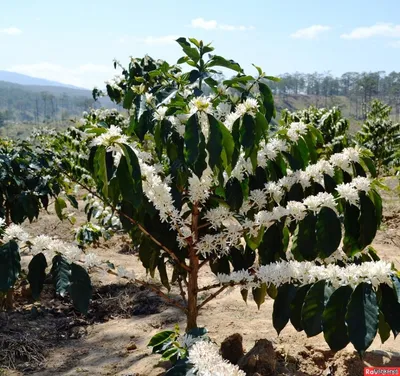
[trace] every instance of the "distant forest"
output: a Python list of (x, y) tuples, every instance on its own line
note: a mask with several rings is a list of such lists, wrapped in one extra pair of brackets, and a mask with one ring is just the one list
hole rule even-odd
[(396, 72), (392, 72), (388, 74), (381, 72), (362, 73), (350, 72), (346, 73), (339, 77), (335, 77), (328, 73), (323, 74), (319, 73), (307, 74), (297, 72), (292, 74), (287, 73), (280, 76), (281, 82), (271, 82), (270, 86), (274, 94), (280, 97), (284, 101), (285, 97), (303, 95), (316, 96), (316, 106), (323, 106), (327, 107), (332, 105), (332, 97), (343, 97), (347, 98), (349, 107), (348, 111), (349, 115), (359, 120), (365, 120), (368, 109), (368, 104), (371, 100), (376, 98), (388, 104), (394, 108), (392, 113), (398, 120), (400, 113), (400, 73)]
[(68, 122), (70, 118), (81, 117), (83, 111), (87, 110), (94, 105), (94, 101), (89, 90), (80, 90), (61, 87), (43, 86), (35, 86), (21, 85), (0, 81), (0, 127), (6, 124), (19, 123), (46, 124), (63, 124)]

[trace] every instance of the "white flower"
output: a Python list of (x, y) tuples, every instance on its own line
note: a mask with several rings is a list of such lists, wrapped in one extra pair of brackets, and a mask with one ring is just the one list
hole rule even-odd
[(355, 187), (358, 191), (362, 191), (367, 192), (371, 189), (370, 188), (371, 183), (369, 179), (365, 177), (356, 177), (351, 181), (351, 185)]
[(258, 190), (252, 190), (249, 195), (250, 201), (252, 201), (260, 211), (267, 203), (268, 202), (265, 194), (262, 190), (256, 189)]
[(89, 253), (85, 255), (84, 260), (84, 265), (89, 268), (91, 268), (97, 266), (101, 264), (101, 262), (97, 255), (93, 253)]
[(65, 257), (72, 261), (79, 261), (81, 258), (83, 254), (83, 252), (79, 247), (75, 246), (71, 245), (73, 246), (67, 246), (64, 248), (64, 252), (63, 252)]
[(29, 234), (23, 230), (20, 226), (15, 224), (11, 224), (10, 226), (6, 228), (3, 240), (7, 242), (13, 239), (14, 240), (22, 242), (25, 242), (29, 240)]
[(5, 219), (0, 217), (0, 228), (4, 228), (6, 226), (6, 222)]
[(225, 102), (221, 102), (216, 108), (216, 114), (219, 119), (226, 118), (227, 115), (230, 114), (231, 109), (231, 105), (230, 104)]
[(154, 119), (157, 121), (161, 121), (166, 118), (166, 113), (168, 109), (166, 106), (159, 106), (154, 113)]
[(209, 166), (203, 171), (201, 179), (197, 176), (194, 172), (189, 179), (189, 198), (192, 203), (204, 203), (210, 195), (210, 189), (212, 185), (213, 181), (212, 171)]
[(197, 112), (197, 111), (209, 113), (211, 114), (213, 109), (211, 101), (209, 97), (201, 96), (194, 98), (190, 101), (189, 106), (191, 109), (191, 113)]
[(307, 207), (307, 208), (315, 213), (319, 211), (321, 207), (328, 207), (334, 210), (336, 210), (335, 200), (333, 196), (333, 195), (330, 194), (325, 192), (321, 192), (316, 195), (307, 197), (303, 202)]
[(352, 184), (348, 184), (342, 183), (336, 187), (336, 191), (338, 192), (340, 197), (343, 198), (351, 204), (355, 205), (357, 206), (359, 202), (359, 196), (358, 191)]
[(177, 338), (177, 342), (178, 342), (180, 347), (188, 349), (189, 348), (194, 344), (197, 342), (202, 340), (201, 337), (193, 337), (193, 336), (189, 334), (189, 335), (185, 333), (186, 334), (181, 335)]
[(188, 360), (193, 366), (192, 371), (198, 376), (245, 376), (245, 372), (240, 370), (238, 366), (230, 363), (223, 359), (219, 354), (219, 348), (214, 343), (206, 341), (197, 341), (189, 350)]
[(243, 116), (244, 114), (248, 114), (254, 117), (255, 117), (257, 112), (258, 112), (259, 105), (257, 100), (253, 98), (247, 98), (244, 102), (237, 105), (236, 109), (236, 113), (240, 114), (239, 115), (239, 116)]
[(148, 104), (152, 104), (154, 101), (154, 95), (151, 93), (147, 93), (146, 91), (145, 95), (146, 103)]
[(239, 115), (235, 112), (233, 112), (226, 115), (226, 118), (224, 123), (226, 127), (229, 131), (231, 131), (234, 123), (239, 117)]
[(296, 142), (297, 142), (300, 136), (306, 134), (307, 132), (307, 125), (301, 122), (295, 122), (291, 123), (287, 132), (287, 135), (291, 141)]
[(270, 195), (274, 200), (275, 202), (279, 204), (283, 197), (284, 193), (281, 187), (281, 186), (274, 182), (270, 182), (265, 185), (265, 192)]
[(306, 217), (307, 213), (307, 209), (305, 205), (303, 203), (295, 201), (289, 201), (287, 204), (287, 208), (289, 215), (293, 217), (296, 221), (300, 221)]
[(114, 125), (111, 125), (109, 129), (107, 129), (107, 131), (96, 137), (90, 142), (89, 147), (97, 146), (99, 145), (103, 145), (108, 147), (113, 145), (116, 143), (127, 143), (128, 139), (128, 137), (127, 136), (122, 134), (122, 129)]
[(118, 277), (121, 278), (125, 278), (131, 280), (135, 278), (134, 273), (132, 271), (128, 271), (127, 269), (122, 266), (118, 266), (117, 271)]

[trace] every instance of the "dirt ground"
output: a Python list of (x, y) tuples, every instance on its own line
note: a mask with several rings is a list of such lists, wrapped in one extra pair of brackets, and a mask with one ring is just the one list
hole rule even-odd
[[(159, 355), (152, 355), (147, 346), (150, 337), (162, 329), (173, 328), (176, 323), (184, 328), (185, 318), (178, 309), (166, 305), (155, 295), (143, 288), (129, 284), (111, 275), (93, 274), (92, 279), (95, 289), (88, 317), (77, 314), (67, 301), (55, 300), (51, 291), (44, 290), (41, 306), (37, 308), (31, 305), (19, 305), (15, 313), (0, 313), (0, 376), (32, 375), (36, 376), (77, 375), (162, 376), (168, 364), (159, 363)], [(272, 325), (273, 300), (268, 298), (259, 311), (250, 296), (247, 305), (243, 302), (239, 290), (233, 290), (210, 302), (201, 312), (198, 325), (207, 327), (210, 337), (219, 344), (232, 333), (242, 334), (245, 349), (250, 350), (258, 339), (266, 338), (274, 343), (281, 363), (285, 366), (282, 375), (317, 375), (354, 376), (363, 375), (363, 366), (368, 365), (400, 366), (400, 342), (394, 340), (393, 335), (383, 346), (378, 336), (368, 351), (363, 363), (358, 357), (351, 345), (336, 354), (330, 352), (321, 335), (308, 339), (304, 333), (299, 333), (289, 324), (278, 337)], [(385, 192), (384, 222), (373, 244), (381, 258), (393, 261), (400, 269), (400, 203), (398, 197)], [(136, 254), (122, 246), (127, 239), (118, 236), (94, 250), (102, 259), (133, 269), (139, 277), (145, 275)], [(71, 228), (68, 223), (61, 223), (52, 211), (39, 217), (39, 221), (26, 226), (31, 233), (45, 233), (66, 240), (72, 240)], [(200, 285), (204, 285), (213, 280), (212, 273), (205, 270), (202, 275)], [(5, 348), (17, 355), (12, 363), (6, 353)], [(178, 295), (177, 288), (172, 288), (171, 295)]]

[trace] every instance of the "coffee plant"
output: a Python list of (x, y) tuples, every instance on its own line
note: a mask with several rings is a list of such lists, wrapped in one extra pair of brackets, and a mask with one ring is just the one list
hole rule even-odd
[(287, 110), (282, 110), (281, 122), (287, 126), (288, 126), (293, 122), (302, 122), (306, 124), (311, 124), (317, 128), (321, 133), (324, 140), (323, 146), (327, 152), (334, 153), (342, 151), (344, 147), (349, 146), (348, 132), (349, 126), (349, 121), (343, 118), (340, 109), (334, 107), (330, 109), (318, 108), (312, 106), (307, 109), (291, 112)]
[(361, 129), (357, 134), (357, 138), (360, 144), (372, 152), (374, 162), (376, 166), (378, 173), (388, 172), (391, 168), (400, 167), (400, 123), (395, 123), (390, 117), (392, 107), (377, 100), (373, 100), (370, 105), (370, 110), (367, 114), (367, 118)]
[[(77, 202), (73, 193), (73, 189), (58, 166), (53, 152), (39, 148), (33, 143), (26, 141), (20, 143), (1, 139), (0, 150), (0, 233), (0, 300), (9, 310), (13, 305), (13, 290), (19, 280), (25, 279), (29, 284), (30, 295), (34, 301), (39, 299), (47, 276), (46, 272), (49, 263), (51, 266), (50, 275), (57, 294), (63, 297), (67, 292), (71, 297), (76, 308), (83, 312), (87, 311), (91, 293), (91, 287), (90, 280), (86, 271), (82, 266), (68, 260), (66, 256), (81, 253), (81, 249), (44, 235), (30, 237), (19, 225), (27, 219), (31, 222), (38, 217), (41, 209), (47, 210), (50, 200), (54, 200), (55, 210), (60, 218), (72, 219), (63, 213), (67, 199), (73, 207), (77, 208)], [(21, 271), (21, 255), (26, 253), (33, 256), (29, 263), (27, 273)]]

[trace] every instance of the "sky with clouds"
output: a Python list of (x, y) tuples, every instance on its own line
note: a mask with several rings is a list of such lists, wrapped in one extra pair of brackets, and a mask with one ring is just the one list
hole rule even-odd
[(8, 70), (88, 88), (95, 86), (103, 86), (104, 81), (119, 72), (114, 71), (112, 62), (114, 58), (127, 65), (130, 56), (140, 57), (147, 53), (153, 57), (175, 62), (181, 55), (181, 50), (174, 40), (181, 36), (194, 37), (214, 44), (217, 54), (236, 60), (247, 70), (252, 70), (251, 63), (261, 66), (270, 76), (290, 72), (330, 72), (336, 76), (349, 71), (400, 71), (400, 0), (259, 0), (235, 1), (149, 0), (140, 2), (133, 0), (69, 0), (64, 2), (45, 0), (2, 0), (1, 4), (0, 21), (0, 45), (1, 51), (0, 70)]

